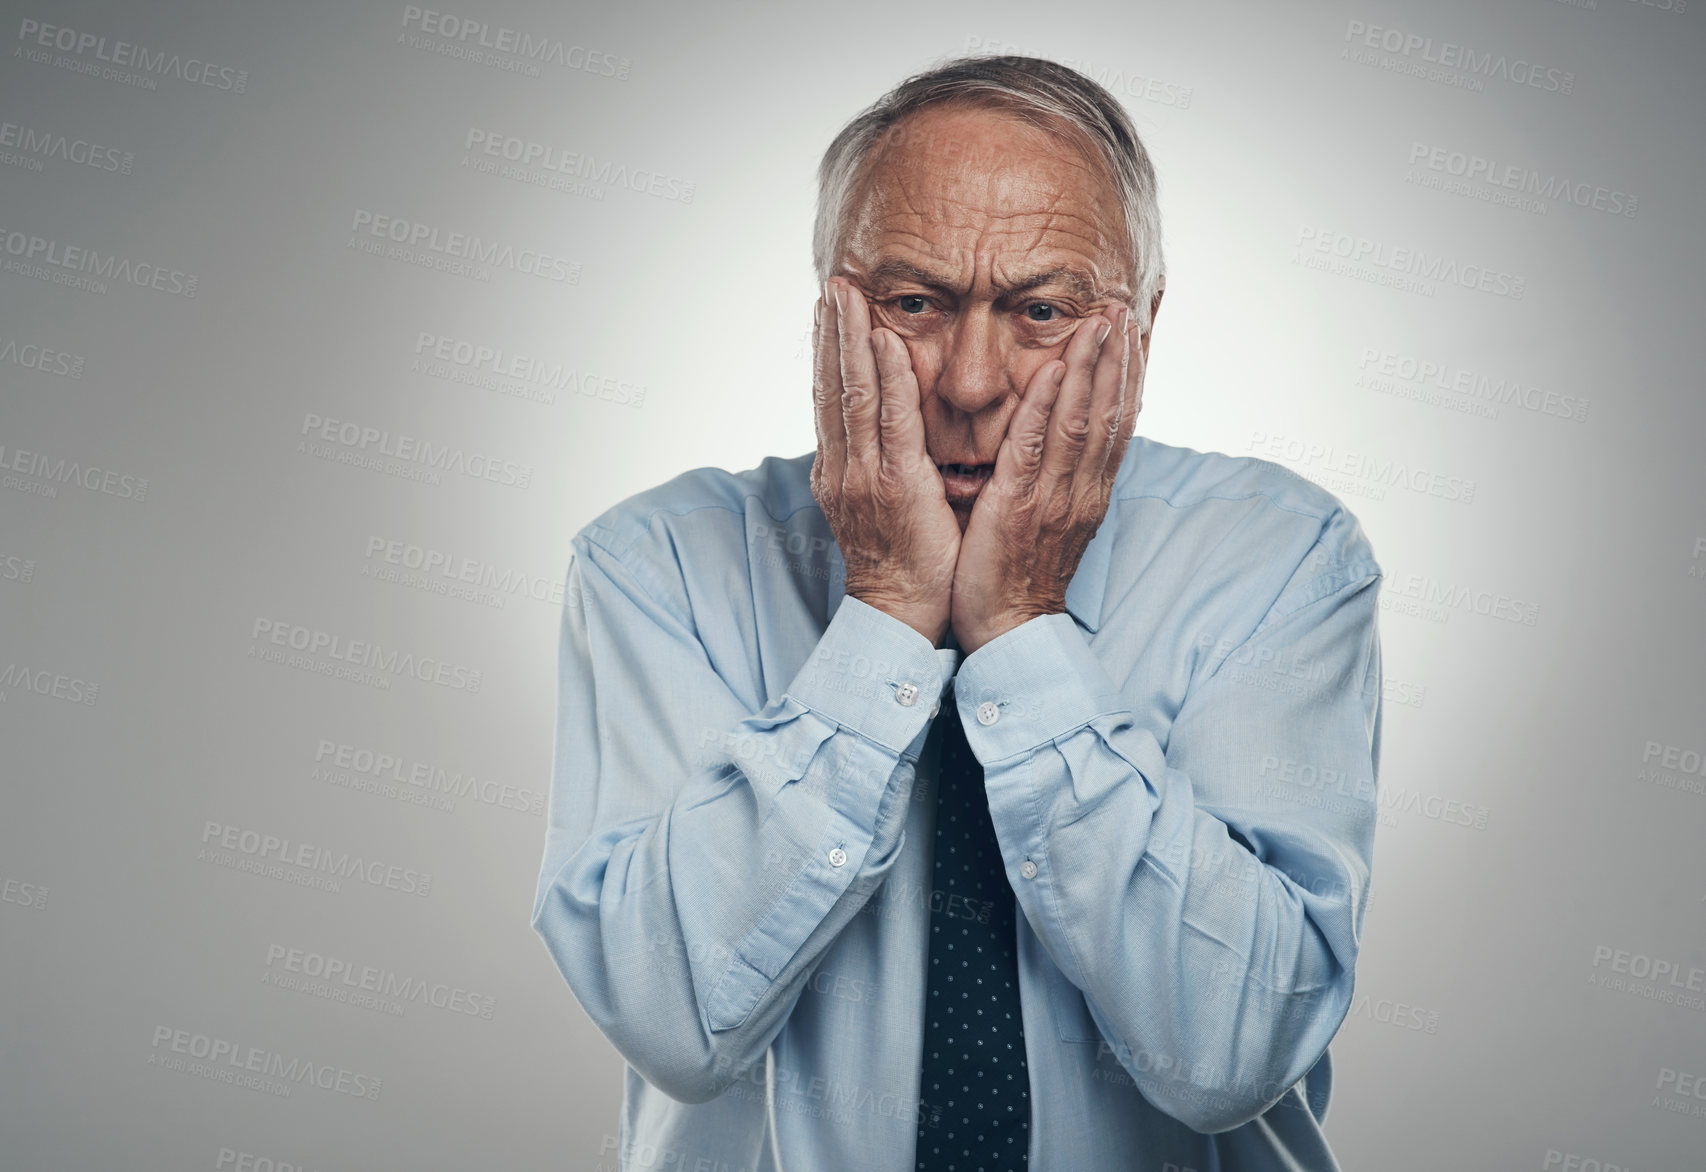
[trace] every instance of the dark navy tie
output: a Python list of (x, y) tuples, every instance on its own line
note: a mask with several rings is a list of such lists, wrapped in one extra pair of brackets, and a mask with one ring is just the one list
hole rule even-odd
[(939, 781), (934, 846), (931, 925), (920, 1093), (925, 1109), (919, 1116), (916, 1168), (922, 1172), (994, 1172), (1027, 1167), (1030, 1103), (1017, 962), (1015, 897), (1007, 879), (989, 811), (982, 766), (969, 747), (951, 691), (944, 695), (937, 723), (940, 729)]

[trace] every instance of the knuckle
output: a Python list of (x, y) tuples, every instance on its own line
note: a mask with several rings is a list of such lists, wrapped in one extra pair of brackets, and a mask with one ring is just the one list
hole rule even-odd
[(1080, 444), (1086, 440), (1090, 432), (1090, 422), (1087, 415), (1068, 415), (1060, 421), (1060, 430), (1063, 437), (1075, 444)]
[(844, 378), (842, 382), (842, 401), (850, 406), (861, 406), (867, 403), (874, 394), (874, 390), (863, 378)]
[(1073, 526), (1075, 530), (1081, 530), (1098, 524), (1107, 507), (1107, 497), (1102, 480), (1099, 476), (1097, 482), (1092, 490), (1074, 501), (1073, 518)]

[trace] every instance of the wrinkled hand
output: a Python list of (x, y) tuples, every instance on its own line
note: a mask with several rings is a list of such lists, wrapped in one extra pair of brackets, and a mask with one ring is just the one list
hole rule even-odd
[[(1144, 353), (1130, 325), (1130, 308), (1121, 305), (1081, 321), (1060, 359), (1046, 364), (1034, 374), (1013, 416), (990, 479), (976, 499), (960, 547), (951, 600), (951, 625), (961, 650), (967, 654), (1034, 617), (1063, 612), (1066, 590), (1085, 550), (1105, 516), (1112, 488), (1141, 407)], [(1097, 336), (1110, 325), (1103, 343)]]
[(846, 565), (846, 593), (907, 623), (940, 647), (949, 625), (951, 592), (961, 535), (938, 470), (926, 451), (919, 387), (904, 343), (889, 329), (872, 327), (863, 293), (843, 279), (831, 278), (818, 304), (813, 387), (818, 448), (811, 475), (811, 489), (828, 522)]

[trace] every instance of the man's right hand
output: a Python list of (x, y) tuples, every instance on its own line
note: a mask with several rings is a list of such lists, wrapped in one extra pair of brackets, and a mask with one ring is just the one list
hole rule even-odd
[(818, 302), (813, 387), (818, 448), (811, 475), (812, 493), (825, 515), (846, 565), (846, 593), (909, 624), (939, 648), (949, 627), (953, 580), (961, 534), (938, 470), (926, 450), (919, 389), (904, 342), (887, 328), (872, 329), (864, 294), (845, 279), (831, 277)]

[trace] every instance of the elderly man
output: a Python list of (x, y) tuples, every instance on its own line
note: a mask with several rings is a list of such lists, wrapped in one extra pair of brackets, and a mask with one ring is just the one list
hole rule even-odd
[(962, 58), (907, 80), (843, 128), (820, 165), (814, 452), (740, 473), (697, 469), (612, 507), (575, 535), (569, 573), (548, 833), (532, 921), (581, 1005), (627, 1061), (619, 1166), (689, 1170), (1117, 1169), (1324, 1170), (1337, 1168), (1321, 1130), (1330, 1087), (1328, 1044), (1348, 1012), (1370, 879), (1380, 734), (1379, 568), (1356, 520), (1328, 493), (1272, 464), (1132, 439), (1163, 276), (1153, 170), (1127, 116), (1107, 91), (1071, 69), (1036, 58)]

